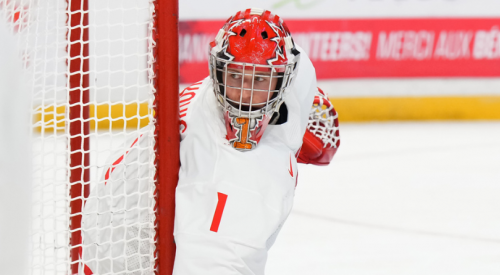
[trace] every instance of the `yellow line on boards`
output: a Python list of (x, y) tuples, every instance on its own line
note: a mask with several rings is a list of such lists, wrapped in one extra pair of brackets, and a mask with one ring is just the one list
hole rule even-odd
[[(146, 126), (149, 122), (150, 109), (147, 102), (141, 103), (133, 103), (125, 104), (121, 103), (115, 104), (90, 104), (90, 129), (105, 130), (131, 128), (140, 128)], [(60, 131), (65, 131), (66, 115), (66, 105), (51, 105), (44, 108), (40, 106), (35, 109), (34, 118), (34, 126), (36, 131), (41, 132), (41, 130), (50, 132), (55, 130)]]
[[(500, 96), (476, 96), (474, 97), (387, 97), (365, 98), (331, 98), (332, 102), (339, 114), (339, 121), (348, 122), (406, 120), (500, 120)], [(145, 126), (149, 123), (150, 109), (147, 102), (142, 103), (90, 104), (90, 124), (91, 130), (105, 130), (131, 128), (140, 128)], [(64, 131), (66, 120), (66, 105), (51, 105), (44, 108), (40, 106), (35, 109), (34, 126), (37, 131)]]
[(332, 98), (331, 100), (335, 108), (339, 112), (339, 122), (377, 121), (406, 120), (500, 120), (500, 96), (463, 96), (459, 97), (388, 97), (366, 98)]

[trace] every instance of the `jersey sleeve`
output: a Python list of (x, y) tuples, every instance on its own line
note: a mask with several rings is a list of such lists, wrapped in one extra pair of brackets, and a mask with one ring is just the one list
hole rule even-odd
[(82, 256), (85, 267), (85, 271), (90, 274), (115, 274), (119, 272), (130, 271), (122, 274), (133, 274), (139, 270), (149, 268), (154, 262), (153, 252), (155, 247), (150, 240), (154, 235), (154, 214), (152, 208), (150, 196), (154, 190), (154, 183), (150, 181), (149, 172), (154, 157), (151, 153), (148, 144), (151, 140), (148, 133), (142, 133), (129, 140), (123, 148), (108, 159), (109, 164), (105, 169), (100, 181), (92, 188), (84, 207), (82, 220), (83, 236)]
[(305, 51), (298, 45), (296, 45), (297, 49), (301, 52), (299, 66), (297, 75), (294, 84), (294, 91), (300, 104), (300, 123), (302, 136), (305, 131), (307, 127), (309, 116), (310, 111), (313, 104), (314, 98), (317, 91), (317, 85), (316, 74), (315, 69), (310, 59), (307, 55)]

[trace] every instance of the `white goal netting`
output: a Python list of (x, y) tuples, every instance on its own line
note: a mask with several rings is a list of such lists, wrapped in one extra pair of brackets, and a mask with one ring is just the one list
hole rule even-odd
[[(23, 76), (31, 94), (33, 153), (33, 200), (31, 274), (152, 274), (155, 268), (155, 203), (155, 120), (153, 108), (155, 94), (153, 64), (155, 43), (151, 34), (154, 27), (155, 6), (152, 0), (89, 0), (88, 10), (68, 11), (72, 0), (0, 0), (0, 20), (4, 20), (14, 35), (23, 64)], [(72, 75), (82, 79), (88, 75), (89, 101), (80, 95), (80, 101), (70, 103), (70, 90), (86, 90), (85, 84), (70, 89), (69, 79)], [(88, 41), (82, 35), (73, 46), (68, 41), (68, 34), (76, 29), (88, 29)], [(89, 59), (89, 69), (69, 70), (73, 59)], [(88, 26), (82, 19), (80, 25), (71, 26), (70, 19), (77, 13), (88, 14)], [(71, 56), (68, 49), (76, 46), (83, 47), (88, 43), (88, 55)], [(88, 157), (90, 161), (75, 165), (69, 160), (74, 155)], [(69, 126), (77, 121), (83, 130), (70, 136)], [(70, 107), (80, 105), (78, 118), (70, 119)], [(78, 181), (70, 180), (76, 172), (82, 174)], [(81, 111), (89, 107), (89, 118)], [(79, 147), (71, 144), (76, 139)], [(89, 132), (83, 129), (89, 123)]]

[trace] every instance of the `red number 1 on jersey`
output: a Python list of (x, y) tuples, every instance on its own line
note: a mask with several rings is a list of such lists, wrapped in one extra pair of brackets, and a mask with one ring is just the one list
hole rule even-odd
[(210, 230), (214, 232), (218, 232), (219, 225), (220, 223), (228, 195), (221, 193), (218, 192), (218, 202), (214, 215), (210, 229)]

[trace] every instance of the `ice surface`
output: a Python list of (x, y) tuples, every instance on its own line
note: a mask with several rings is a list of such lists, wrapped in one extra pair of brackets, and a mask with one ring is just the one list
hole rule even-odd
[(266, 274), (301, 274), (372, 275), (376, 274), (395, 275), (417, 274), (424, 275), (500, 274), (500, 122), (417, 122), (413, 123), (389, 123), (341, 124), (341, 146), (332, 164), (327, 167), (299, 166), (299, 180), (296, 192), (294, 209), (270, 252)]

